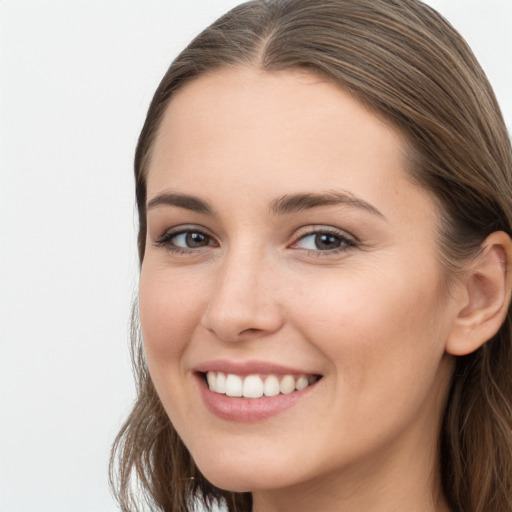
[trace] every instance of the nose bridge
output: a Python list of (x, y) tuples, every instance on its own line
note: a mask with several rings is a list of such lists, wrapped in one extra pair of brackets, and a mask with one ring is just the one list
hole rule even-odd
[(273, 267), (265, 256), (265, 252), (241, 245), (228, 251), (219, 267), (214, 289), (211, 295), (203, 320), (203, 325), (217, 336), (225, 341), (237, 341), (248, 336), (262, 335), (276, 331), (281, 326), (281, 318), (279, 306), (273, 293), (272, 278)]

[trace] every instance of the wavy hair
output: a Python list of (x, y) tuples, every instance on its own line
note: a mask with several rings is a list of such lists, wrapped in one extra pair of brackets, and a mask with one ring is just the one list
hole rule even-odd
[[(403, 132), (412, 149), (408, 172), (413, 180), (436, 196), (442, 216), (439, 237), (441, 259), (449, 277), (476, 252), (484, 239), (498, 229), (512, 235), (512, 148), (502, 115), (489, 82), (465, 41), (441, 15), (418, 0), (253, 0), (236, 7), (198, 35), (172, 63), (154, 95), (137, 146), (135, 158), (136, 197), (139, 217), (138, 254), (143, 263), (146, 233), (146, 180), (154, 140), (167, 106), (177, 90), (204, 74), (223, 67), (252, 66), (270, 72), (300, 68), (328, 78)], [(512, 349), (511, 310), (498, 333), (474, 353), (457, 359), (439, 439), (439, 453), (443, 490), (453, 512), (512, 512)], [(139, 510), (144, 501), (153, 511), (182, 512), (193, 510), (195, 499), (210, 508), (215, 502), (224, 503), (230, 512), (248, 512), (251, 508), (251, 493), (237, 493), (216, 489), (202, 476), (165, 413), (148, 374), (138, 328), (137, 307), (135, 303), (132, 326), (132, 353), (138, 393), (133, 409), (114, 442), (111, 461), (111, 484), (124, 512)]]

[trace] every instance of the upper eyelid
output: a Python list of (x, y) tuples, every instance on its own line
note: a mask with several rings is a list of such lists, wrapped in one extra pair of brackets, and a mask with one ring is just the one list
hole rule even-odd
[(202, 226), (198, 225), (180, 225), (175, 227), (166, 229), (158, 238), (159, 239), (168, 236), (176, 236), (183, 233), (190, 232), (198, 232), (208, 236), (215, 239), (215, 236), (211, 234), (210, 230)]
[(315, 234), (323, 233), (334, 234), (339, 236), (353, 241), (354, 242), (359, 242), (358, 238), (349, 232), (343, 229), (334, 226), (324, 225), (312, 225), (308, 226), (305, 226), (296, 230), (294, 240), (296, 241), (305, 236)]

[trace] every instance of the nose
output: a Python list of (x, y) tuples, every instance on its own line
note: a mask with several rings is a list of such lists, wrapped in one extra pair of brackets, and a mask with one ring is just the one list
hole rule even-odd
[(207, 306), (201, 321), (203, 327), (225, 342), (234, 342), (257, 338), (274, 333), (280, 329), (283, 323), (283, 318), (281, 308), (276, 298), (276, 284), (271, 266), (262, 257), (250, 252), (237, 255), (233, 254), (225, 259), (214, 282), (214, 286)]

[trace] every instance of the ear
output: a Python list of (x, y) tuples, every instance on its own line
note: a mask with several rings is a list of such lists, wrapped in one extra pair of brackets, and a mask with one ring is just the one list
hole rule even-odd
[(451, 355), (466, 355), (476, 350), (497, 333), (507, 314), (510, 301), (512, 282), (512, 242), (509, 236), (503, 232), (494, 232), (481, 244), (481, 250), (475, 260), (469, 263), (464, 275), (461, 279), (462, 294), (458, 295), (461, 299), (454, 327), (447, 341), (446, 350)]

